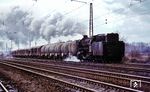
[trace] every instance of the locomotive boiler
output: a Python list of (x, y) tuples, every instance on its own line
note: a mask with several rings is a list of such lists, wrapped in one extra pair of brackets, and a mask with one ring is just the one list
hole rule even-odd
[(71, 56), (75, 56), (82, 61), (96, 62), (117, 63), (121, 62), (121, 61), (124, 56), (125, 45), (123, 41), (119, 41), (119, 34), (117, 33), (110, 33), (106, 35), (104, 34), (102, 34), (96, 35), (92, 37), (88, 37), (87, 35), (84, 35), (82, 39), (73, 41), (63, 42), (55, 43), (44, 45), (38, 47), (34, 47), (29, 49), (24, 49), (13, 51), (12, 52), (12, 56), (17, 57), (26, 57), (35, 58), (39, 58), (56, 59), (54, 60), (58, 59), (62, 60), (66, 58), (71, 55)]

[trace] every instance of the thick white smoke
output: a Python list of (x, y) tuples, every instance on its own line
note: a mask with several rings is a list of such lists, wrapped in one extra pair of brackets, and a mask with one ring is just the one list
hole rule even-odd
[(21, 42), (19, 43), (26, 44), (27, 42), (28, 35), (30, 31), (28, 27), (29, 27), (31, 20), (28, 16), (29, 16), (29, 13), (28, 13), (24, 11), (20, 9), (22, 8), (16, 7), (15, 7), (11, 9), (10, 12), (4, 15), (5, 17), (6, 18), (1, 18), (2, 24), (0, 25), (4, 27), (2, 28), (0, 28), (2, 30), (0, 30), (3, 34), (3, 38), (4, 37), (13, 41), (16, 43)]
[(45, 21), (41, 24), (40, 33), (43, 37), (44, 39), (49, 40), (52, 38), (50, 37), (55, 37), (53, 38), (61, 36), (66, 36), (78, 34), (85, 34), (85, 28), (83, 24), (79, 23), (67, 18), (66, 17), (59, 13), (55, 13), (55, 14), (45, 18)]
[(61, 14), (60, 13), (56, 13), (49, 15), (51, 16), (42, 17), (38, 18), (38, 19), (34, 17), (32, 13), (28, 13), (30, 12), (24, 10), (20, 7), (15, 7), (11, 9), (7, 14), (3, 14), (3, 16), (0, 16), (0, 30), (1, 34), (0, 34), (2, 38), (5, 38), (11, 40), (15, 43), (17, 44), (18, 43), (25, 45), (27, 45), (29, 41), (35, 41), (42, 38), (43, 39), (47, 40), (45, 41), (50, 41), (51, 38), (53, 38), (61, 36), (67, 36), (79, 34), (85, 34), (85, 26), (82, 24), (78, 22), (75, 22), (75, 20), (67, 18)]

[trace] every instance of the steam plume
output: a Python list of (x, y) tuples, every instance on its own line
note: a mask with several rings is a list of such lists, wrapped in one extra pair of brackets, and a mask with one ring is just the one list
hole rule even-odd
[(24, 45), (27, 45), (29, 41), (31, 41), (30, 42), (41, 38), (47, 40), (45, 41), (49, 41), (53, 36), (53, 38), (61, 36), (67, 36), (79, 34), (85, 34), (85, 26), (82, 24), (71, 19), (67, 18), (60, 13), (56, 13), (52, 14), (49, 16), (39, 18), (33, 17), (35, 16), (31, 13), (28, 13), (30, 12), (24, 10), (20, 7), (14, 7), (6, 14), (3, 15), (5, 16), (0, 16), (0, 27), (1, 37), (4, 38), (11, 40), (15, 43), (20, 43)]

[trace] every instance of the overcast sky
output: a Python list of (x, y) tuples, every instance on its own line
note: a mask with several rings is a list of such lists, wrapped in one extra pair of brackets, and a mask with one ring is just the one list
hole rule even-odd
[[(43, 30), (45, 30), (53, 27), (44, 27), (43, 29), (43, 25), (47, 25), (45, 24), (50, 22), (46, 19), (47, 17), (52, 15), (53, 14), (57, 14), (57, 15), (65, 17), (66, 18), (63, 20), (59, 20), (64, 22), (64, 20), (67, 25), (69, 19), (69, 23), (72, 23), (72, 25), (78, 25), (80, 24), (79, 28), (83, 28), (87, 35), (88, 33), (88, 29), (89, 9), (89, 3), (93, 1), (94, 15), (94, 34), (99, 34), (103, 33), (116, 32), (120, 33), (121, 37), (127, 41), (128, 42), (150, 42), (150, 5), (150, 1), (148, 0), (92, 0), (80, 0), (82, 1), (89, 2), (86, 4), (84, 3), (67, 0), (15, 0), (0, 0), (0, 14), (1, 12), (0, 19), (1, 20), (0, 29), (1, 33), (5, 28), (5, 27), (9, 29), (6, 31), (8, 31), (13, 28), (16, 32), (19, 29), (14, 28), (13, 23), (15, 23), (15, 25), (19, 25), (17, 20), (24, 19), (22, 17), (19, 19), (19, 17), (13, 17), (17, 15), (22, 16), (27, 15), (26, 16), (26, 18), (31, 19), (33, 19), (29, 21), (31, 21), (28, 29), (34, 30), (40, 28), (39, 32), (45, 32), (46, 35), (47, 33)], [(42, 30), (39, 26), (38, 28), (37, 26), (42, 24)], [(69, 36), (66, 32), (63, 36)], [(77, 32), (75, 33), (83, 34), (83, 32)], [(107, 24), (105, 24), (106, 20), (107, 18)], [(77, 37), (82, 37), (78, 35)], [(41, 20), (45, 18), (45, 20)], [(23, 30), (27, 28), (25, 27)], [(17, 13), (13, 13), (16, 12), (17, 10)], [(81, 25), (82, 23), (84, 26)], [(22, 13), (23, 15), (20, 14)], [(16, 22), (13, 21), (15, 20)], [(43, 24), (41, 23), (44, 22)], [(22, 25), (21, 26), (23, 29)], [(44, 38), (47, 39), (49, 38)], [(44, 33), (43, 34), (44, 37)]]

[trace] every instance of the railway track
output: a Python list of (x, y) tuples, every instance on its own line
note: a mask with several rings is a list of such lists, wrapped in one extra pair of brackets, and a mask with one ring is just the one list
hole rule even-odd
[(48, 64), (42, 63), (37, 64), (37, 62), (31, 63), (27, 62), (29, 63), (23, 62), (18, 62), (21, 63), (24, 65), (37, 66), (35, 67), (45, 68), (45, 69), (54, 71), (61, 72), (69, 74), (74, 75), (85, 77), (87, 78), (96, 80), (105, 82), (112, 83), (118, 85), (129, 87), (130, 87), (130, 81), (133, 80), (141, 80), (142, 87), (139, 89), (144, 90), (150, 90), (149, 88), (150, 82), (150, 78), (148, 77), (138, 76), (120, 73), (110, 72), (104, 71), (100, 71), (99, 69), (99, 71), (91, 69), (80, 68), (76, 67), (63, 66), (59, 65)]
[[(113, 65), (113, 66), (121, 66), (122, 67), (123, 66), (124, 67), (150, 68), (150, 64), (142, 64), (142, 63), (123, 63), (123, 64), (102, 64), (102, 63), (91, 63), (91, 62), (86, 62), (86, 63), (83, 63), (83, 64), (86, 64), (86, 65), (95, 65), (96, 66), (96, 65), (100, 65), (101, 66), (101, 65), (112, 66)], [(49, 61), (52, 62), (52, 61), (55, 62), (55, 60), (49, 60), (49, 59), (35, 59), (35, 58), (14, 58), (14, 59), (19, 60), (21, 59), (21, 60), (33, 60), (34, 61), (35, 60), (35, 61), (43, 61), (43, 62), (47, 62), (48, 61), (49, 62)], [(63, 64), (65, 62), (65, 63), (71, 63), (72, 64), (73, 63), (73, 64), (76, 63), (75, 61), (63, 61)], [(61, 61), (59, 63), (61, 63)], [(82, 64), (82, 63), (81, 64)]]
[(0, 92), (9, 92), (6, 88), (2, 83), (0, 80)]
[[(105, 70), (112, 72), (117, 72), (129, 74), (144, 76), (150, 77), (150, 65), (140, 64), (142, 65), (136, 64), (102, 64), (88, 63), (84, 63), (80, 62), (82, 63), (72, 62), (60, 62), (62, 61), (58, 62), (54, 61), (50, 61), (51, 64), (53, 64), (67, 66), (79, 67), (93, 69), (99, 70), (103, 70), (107, 71)], [(47, 62), (50, 60), (35, 59), (31, 59), (27, 58), (29, 59), (16, 58), (16, 60), (32, 61), (38, 62), (36, 61), (43, 62)]]
[[(53, 81), (57, 82), (62, 85), (65, 86), (70, 87), (68, 88), (75, 89), (80, 91), (89, 92), (94, 92), (107, 91), (111, 91), (109, 90), (116, 92), (142, 92), (139, 90), (130, 88), (121, 86), (108, 83), (95, 80), (91, 79), (78, 76), (58, 72), (45, 69), (40, 67), (40, 68), (34, 66), (34, 67), (30, 65), (21, 64), (9, 62), (4, 62), (2, 63), (1, 61), (1, 64), (7, 65), (7, 66), (19, 69), (20, 70), (26, 71), (37, 75), (40, 76), (45, 77)], [(71, 80), (74, 79), (74, 82), (72, 81), (67, 82), (69, 81), (67, 80)], [(88, 86), (85, 86), (84, 83), (88, 84)], [(90, 85), (95, 85), (93, 86), (87, 87)], [(53, 73), (53, 77), (51, 76)], [(79, 83), (82, 82), (82, 84)], [(79, 82), (76, 81), (81, 81)], [(56, 76), (57, 74), (57, 78)], [(71, 82), (73, 83), (70, 83)], [(77, 84), (78, 83), (80, 84)], [(94, 88), (95, 87), (97, 88)]]
[(126, 63), (123, 65), (127, 66), (136, 67), (146, 68), (150, 68), (150, 64), (137, 63)]
[[(114, 64), (109, 64), (105, 63), (107, 64), (103, 63), (98, 63), (84, 62), (80, 62), (80, 63), (81, 64), (89, 65), (98, 66), (105, 66), (118, 67), (127, 67), (131, 68), (129, 67), (137, 68), (141, 68), (150, 69), (150, 64), (144, 64), (134, 63), (130, 63), (116, 64), (112, 63)], [(20, 60), (28, 60), (37, 61), (42, 62), (40, 61), (45, 62), (53, 62), (54, 63), (58, 61), (46, 59), (42, 59), (28, 58), (15, 58), (13, 59)], [(74, 64), (79, 63), (74, 61), (59, 61), (59, 63), (68, 64)]]
[(149, 88), (150, 82), (150, 78), (148, 77), (139, 76), (131, 75), (127, 74), (119, 73), (104, 71), (89, 69), (75, 67), (63, 66), (51, 64), (40, 63), (34, 62), (17, 62), (24, 65), (36, 66), (37, 67), (43, 68), (47, 70), (55, 71), (68, 74), (84, 77), (90, 79), (101, 81), (109, 83), (114, 83), (112, 84), (120, 85), (126, 87), (130, 87), (130, 84), (131, 80), (141, 80), (141, 83), (142, 87), (138, 89), (143, 90), (150, 90)]

